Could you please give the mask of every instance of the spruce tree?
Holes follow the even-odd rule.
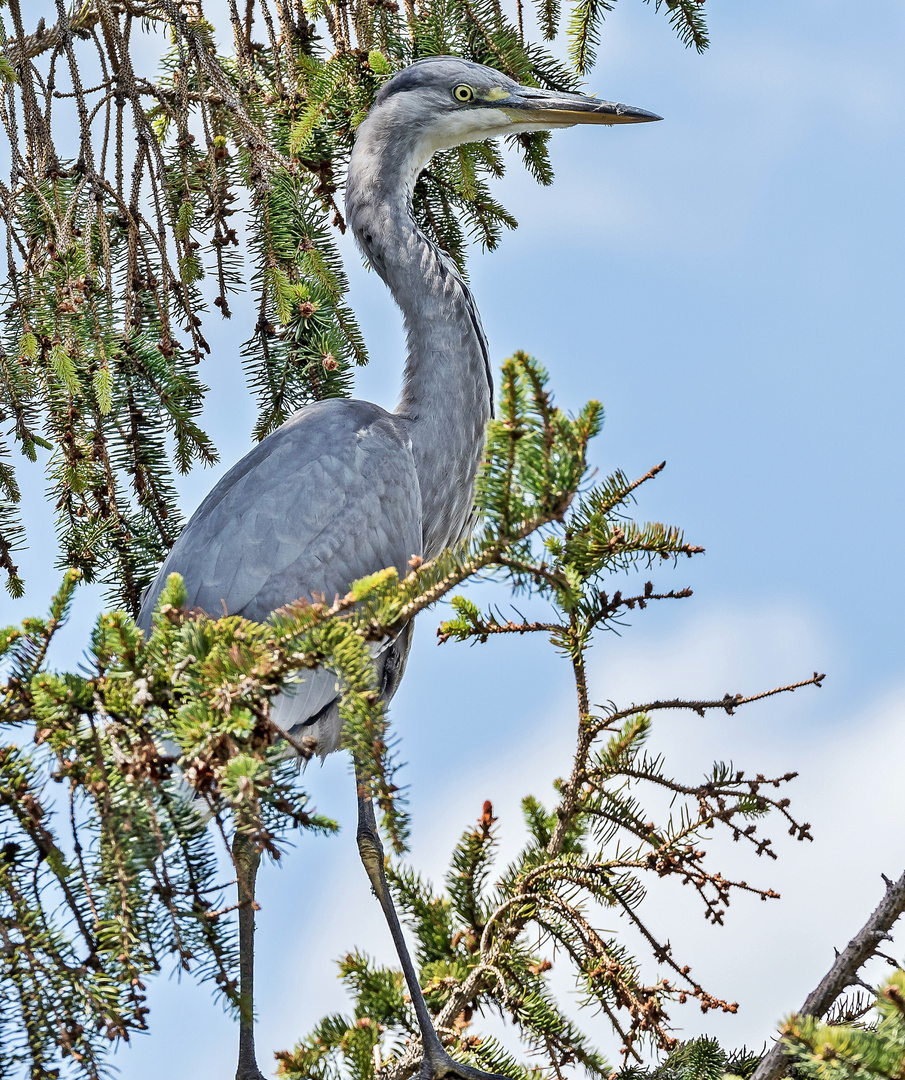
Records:
[[[779,789],[794,776],[751,777],[718,762],[705,782],[674,780],[662,759],[644,749],[654,716],[665,708],[733,711],[754,698],[651,702],[622,708],[593,706],[585,659],[595,633],[632,610],[688,595],[688,590],[657,591],[650,582],[631,597],[602,589],[605,578],[631,565],[653,566],[699,552],[671,526],[634,523],[625,513],[635,494],[662,466],[633,482],[620,473],[590,484],[586,448],[603,420],[599,403],[591,402],[572,420],[554,405],[540,364],[520,353],[503,367],[499,418],[492,423],[478,486],[482,525],[474,538],[403,576],[389,568],[354,584],[342,599],[289,604],[264,625],[185,612],[182,581],[174,574],[159,602],[153,631],[146,641],[125,612],[102,615],[91,640],[91,673],[47,671],[46,650],[65,617],[80,572],[71,570],[47,617],[4,630],[0,645],[11,670],[0,703],[6,742],[0,758],[0,925],[4,934],[0,1030],[3,1064],[46,1070],[69,1058],[89,1077],[101,1074],[105,1044],[146,1028],[145,979],[171,961],[211,982],[230,1007],[239,1008],[231,901],[214,888],[217,848],[227,853],[237,829],[278,859],[291,829],[331,830],[334,823],[309,812],[296,767],[270,717],[270,700],[302,669],[325,665],[340,677],[345,744],[368,765],[373,792],[397,856],[404,851],[408,825],[367,643],[387,635],[479,573],[494,575],[552,611],[543,621],[506,621],[457,595],[440,639],[488,641],[499,634],[542,633],[572,667],[578,705],[575,758],[550,807],[529,795],[523,802],[530,841],[509,868],[493,868],[495,833],[491,806],[477,829],[467,829],[454,852],[446,889],[440,893],[400,861],[389,868],[397,899],[419,938],[418,960],[438,1026],[456,1053],[514,1077],[532,1070],[495,1043],[469,1031],[473,1013],[490,1007],[511,1017],[527,1043],[544,1054],[555,1073],[575,1061],[599,1076],[611,1071],[599,1052],[561,1010],[548,984],[549,963],[535,945],[538,933],[568,956],[584,998],[609,1018],[631,1057],[645,1040],[671,1049],[667,1006],[692,998],[704,1009],[735,1009],[702,986],[643,915],[645,879],[674,876],[698,892],[706,918],[718,923],[738,889],[771,898],[770,888],[727,879],[707,859],[707,836],[720,827],[761,855],[772,849],[759,820],[773,812],[798,839],[810,838]],[[284,1075],[410,1075],[420,1056],[398,974],[351,953],[342,971],[358,995],[354,1018],[331,1017],[280,1061]],[[669,975],[650,985],[620,938],[594,928],[600,905],[631,920]],[[674,808],[663,818],[643,803],[647,787],[672,792]],[[295,755],[308,758],[312,748],[292,739]]]
[[[564,1011],[550,987],[546,946],[568,959],[586,1003],[607,1015],[631,1063],[645,1042],[668,1052],[663,1075],[712,1080],[719,1069],[746,1073],[748,1062],[706,1042],[677,1048],[667,1010],[691,998],[706,1010],[735,1008],[703,987],[644,915],[645,881],[670,876],[689,884],[714,923],[739,889],[770,899],[770,887],[723,878],[706,851],[714,828],[768,855],[762,820],[771,814],[800,840],[809,838],[781,790],[793,774],[765,778],[717,762],[704,782],[680,780],[645,743],[661,709],[724,710],[822,680],[820,674],[765,694],[595,707],[585,656],[596,633],[655,602],[685,598],[690,591],[647,583],[629,596],[607,584],[614,573],[687,559],[700,551],[671,526],[634,523],[627,509],[661,465],[635,481],[619,473],[595,482],[587,473],[587,447],[603,420],[596,401],[572,419],[555,406],[541,365],[522,353],[507,361],[478,487],[480,523],[474,538],[427,564],[372,574],[340,598],[291,603],[264,625],[185,612],[182,581],[171,578],[146,639],[132,622],[144,587],[182,525],[173,477],[218,454],[198,420],[206,391],[198,376],[209,319],[231,318],[230,297],[248,281],[256,294],[255,324],[242,328],[244,363],[261,439],[303,403],[348,393],[356,366],[367,361],[334,239],[344,228],[341,191],[353,133],[385,78],[420,56],[449,52],[496,67],[523,83],[568,91],[591,65],[611,0],[538,1],[531,11],[479,0],[227,0],[222,13],[198,0],[88,0],[35,23],[20,0],[0,6],[0,115],[12,168],[0,191],[6,258],[0,333],[0,562],[10,594],[23,593],[14,553],[26,540],[17,509],[21,480],[40,461],[50,479],[64,580],[47,613],[0,633],[0,1075],[101,1077],[111,1045],[147,1028],[146,979],[173,964],[212,984],[228,1007],[239,1011],[233,898],[220,890],[216,869],[238,829],[276,859],[294,830],[333,831],[335,823],[310,811],[295,759],[311,756],[310,745],[290,739],[292,758],[270,717],[270,701],[302,670],[324,665],[340,677],[346,744],[365,762],[395,856],[389,870],[398,901],[418,939],[418,962],[440,1033],[457,1056],[514,1077],[580,1067],[602,1077],[613,1067]],[[493,806],[463,832],[441,889],[403,862],[408,824],[383,704],[377,692],[368,645],[455,593],[440,639],[489,643],[500,634],[543,634],[571,668],[577,699],[575,752],[550,803],[525,793],[529,840],[510,867],[496,867]],[[351,951],[340,968],[354,999],[353,1015],[328,1017],[279,1060],[284,1076],[408,1077],[420,1052],[399,974]],[[495,145],[476,144],[438,155],[416,185],[419,224],[463,266],[470,242],[492,249],[515,220],[490,192],[504,165]],[[112,610],[98,617],[85,670],[54,672],[46,659],[81,579],[106,582]],[[477,574],[491,575],[543,614],[511,619],[456,592]],[[619,936],[595,928],[601,907],[632,922],[667,975],[652,984]],[[654,0],[686,46],[708,46],[701,0]],[[515,137],[525,168],[542,184],[553,180],[545,135]],[[511,1017],[524,1044],[504,1047],[481,1035],[474,1020],[485,1009]],[[646,807],[645,790],[668,791],[674,806],[664,817]],[[565,33],[570,62],[557,61],[548,44]]]

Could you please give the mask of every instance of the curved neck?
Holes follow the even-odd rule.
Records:
[[[409,421],[421,490],[424,528],[424,556],[429,559],[462,535],[470,523],[474,479],[483,449],[486,425],[492,413],[492,386],[487,344],[472,296],[451,260],[421,232],[412,214],[412,196],[416,178],[434,151],[419,131],[405,128],[379,110],[370,114],[359,128],[348,171],[346,205],[348,221],[365,256],[389,288],[404,315],[408,351],[401,397],[396,412]]]

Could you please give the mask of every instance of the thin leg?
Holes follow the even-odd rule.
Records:
[[[239,1055],[236,1080],[265,1080],[256,1063],[254,1041],[254,948],[255,882],[260,859],[260,855],[253,841],[246,835],[237,831],[233,844],[233,856],[237,872],[239,936],[240,982],[240,1028]]]
[[[362,861],[374,891],[380,903],[390,930],[403,971],[420,1030],[424,1054],[420,1072],[420,1080],[444,1080],[449,1077],[464,1080],[506,1080],[456,1062],[446,1053],[434,1029],[406,943],[387,883],[384,868],[384,853],[376,823],[372,800],[367,783],[362,781],[356,764],[359,814],[357,840]]]

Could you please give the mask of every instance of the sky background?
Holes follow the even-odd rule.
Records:
[[[592,701],[625,704],[664,695],[750,693],[826,671],[825,687],[750,706],[731,718],[659,714],[653,736],[676,772],[694,781],[722,758],[750,772],[800,772],[789,792],[796,815],[812,823],[813,844],[799,844],[768,826],[780,858],[770,863],[731,843],[715,844],[721,868],[780,891],[780,902],[736,901],[721,928],[708,926],[688,896],[667,882],[652,885],[647,916],[711,992],[740,1002],[736,1017],[704,1016],[692,1005],[672,1011],[680,1035],[715,1032],[726,1044],[760,1046],[817,982],[881,897],[881,873],[898,877],[905,861],[903,612],[902,397],[905,8],[896,0],[708,1],[712,46],[703,56],[684,50],[653,6],[624,0],[608,19],[589,91],[663,114],[664,123],[619,129],[581,128],[553,135],[554,188],[542,190],[515,166],[495,190],[522,224],[494,254],[474,253],[471,282],[497,364],[517,348],[532,352],[548,367],[559,404],[573,411],[594,396],[606,406],[606,424],[592,451],[597,467],[638,475],[665,458],[668,469],[640,493],[638,516],[680,525],[707,555],[648,575],[659,588],[693,587],[693,599],[640,612],[621,636],[603,635],[593,653]],[[412,865],[437,881],[457,837],[492,798],[504,857],[522,841],[519,800],[530,791],[544,800],[569,761],[575,723],[569,672],[547,643],[529,640],[436,648],[433,631],[443,609],[420,617],[407,675],[392,707],[413,817]],[[357,858],[353,785],[346,760],[336,755],[305,775],[316,805],[344,826],[338,838],[309,839],[258,878],[259,1061],[268,1073],[272,1050],[289,1047],[320,1015],[347,1005],[332,962],[355,945],[391,963],[391,944]],[[150,989],[152,1033],[116,1055],[125,1080],[171,1077],[216,1080],[234,1075],[236,1032],[205,989],[163,976]],[[201,373],[212,389],[205,416],[224,463],[182,483],[187,512],[249,446],[253,415],[235,345],[247,336],[254,317],[238,302],[232,322],[210,330],[213,353]],[[392,407],[400,382],[403,348],[400,318],[384,288],[345,241],[353,295],[373,360],[357,381],[356,395]],[[0,599],[4,624],[42,610],[59,580],[41,474],[22,472],[26,518],[34,544],[18,560],[29,590],[23,603]],[[99,604],[99,591],[84,589],[56,660],[74,665]],[[583,1022],[610,1053],[618,1047],[598,1017]],[[505,604],[505,592],[481,587],[480,596]],[[903,929],[891,954],[902,960]]]

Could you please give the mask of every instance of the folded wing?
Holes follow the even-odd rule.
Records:
[[[146,594],[138,622],[147,631],[158,597],[170,573],[179,572],[186,582],[188,607],[216,616],[226,612],[262,622],[277,608],[302,597],[344,595],[352,581],[391,565],[404,577],[410,558],[421,554],[422,540],[420,491],[411,450],[402,422],[377,406],[359,401],[329,400],[306,407],[256,447],[225,475],[193,515]],[[320,670],[301,674],[298,686],[275,702],[274,717],[285,730],[308,728],[322,754],[332,751],[339,740],[336,679],[331,673]],[[376,650],[380,666],[405,663],[397,643],[386,642]],[[410,635],[403,635],[405,653]]]

